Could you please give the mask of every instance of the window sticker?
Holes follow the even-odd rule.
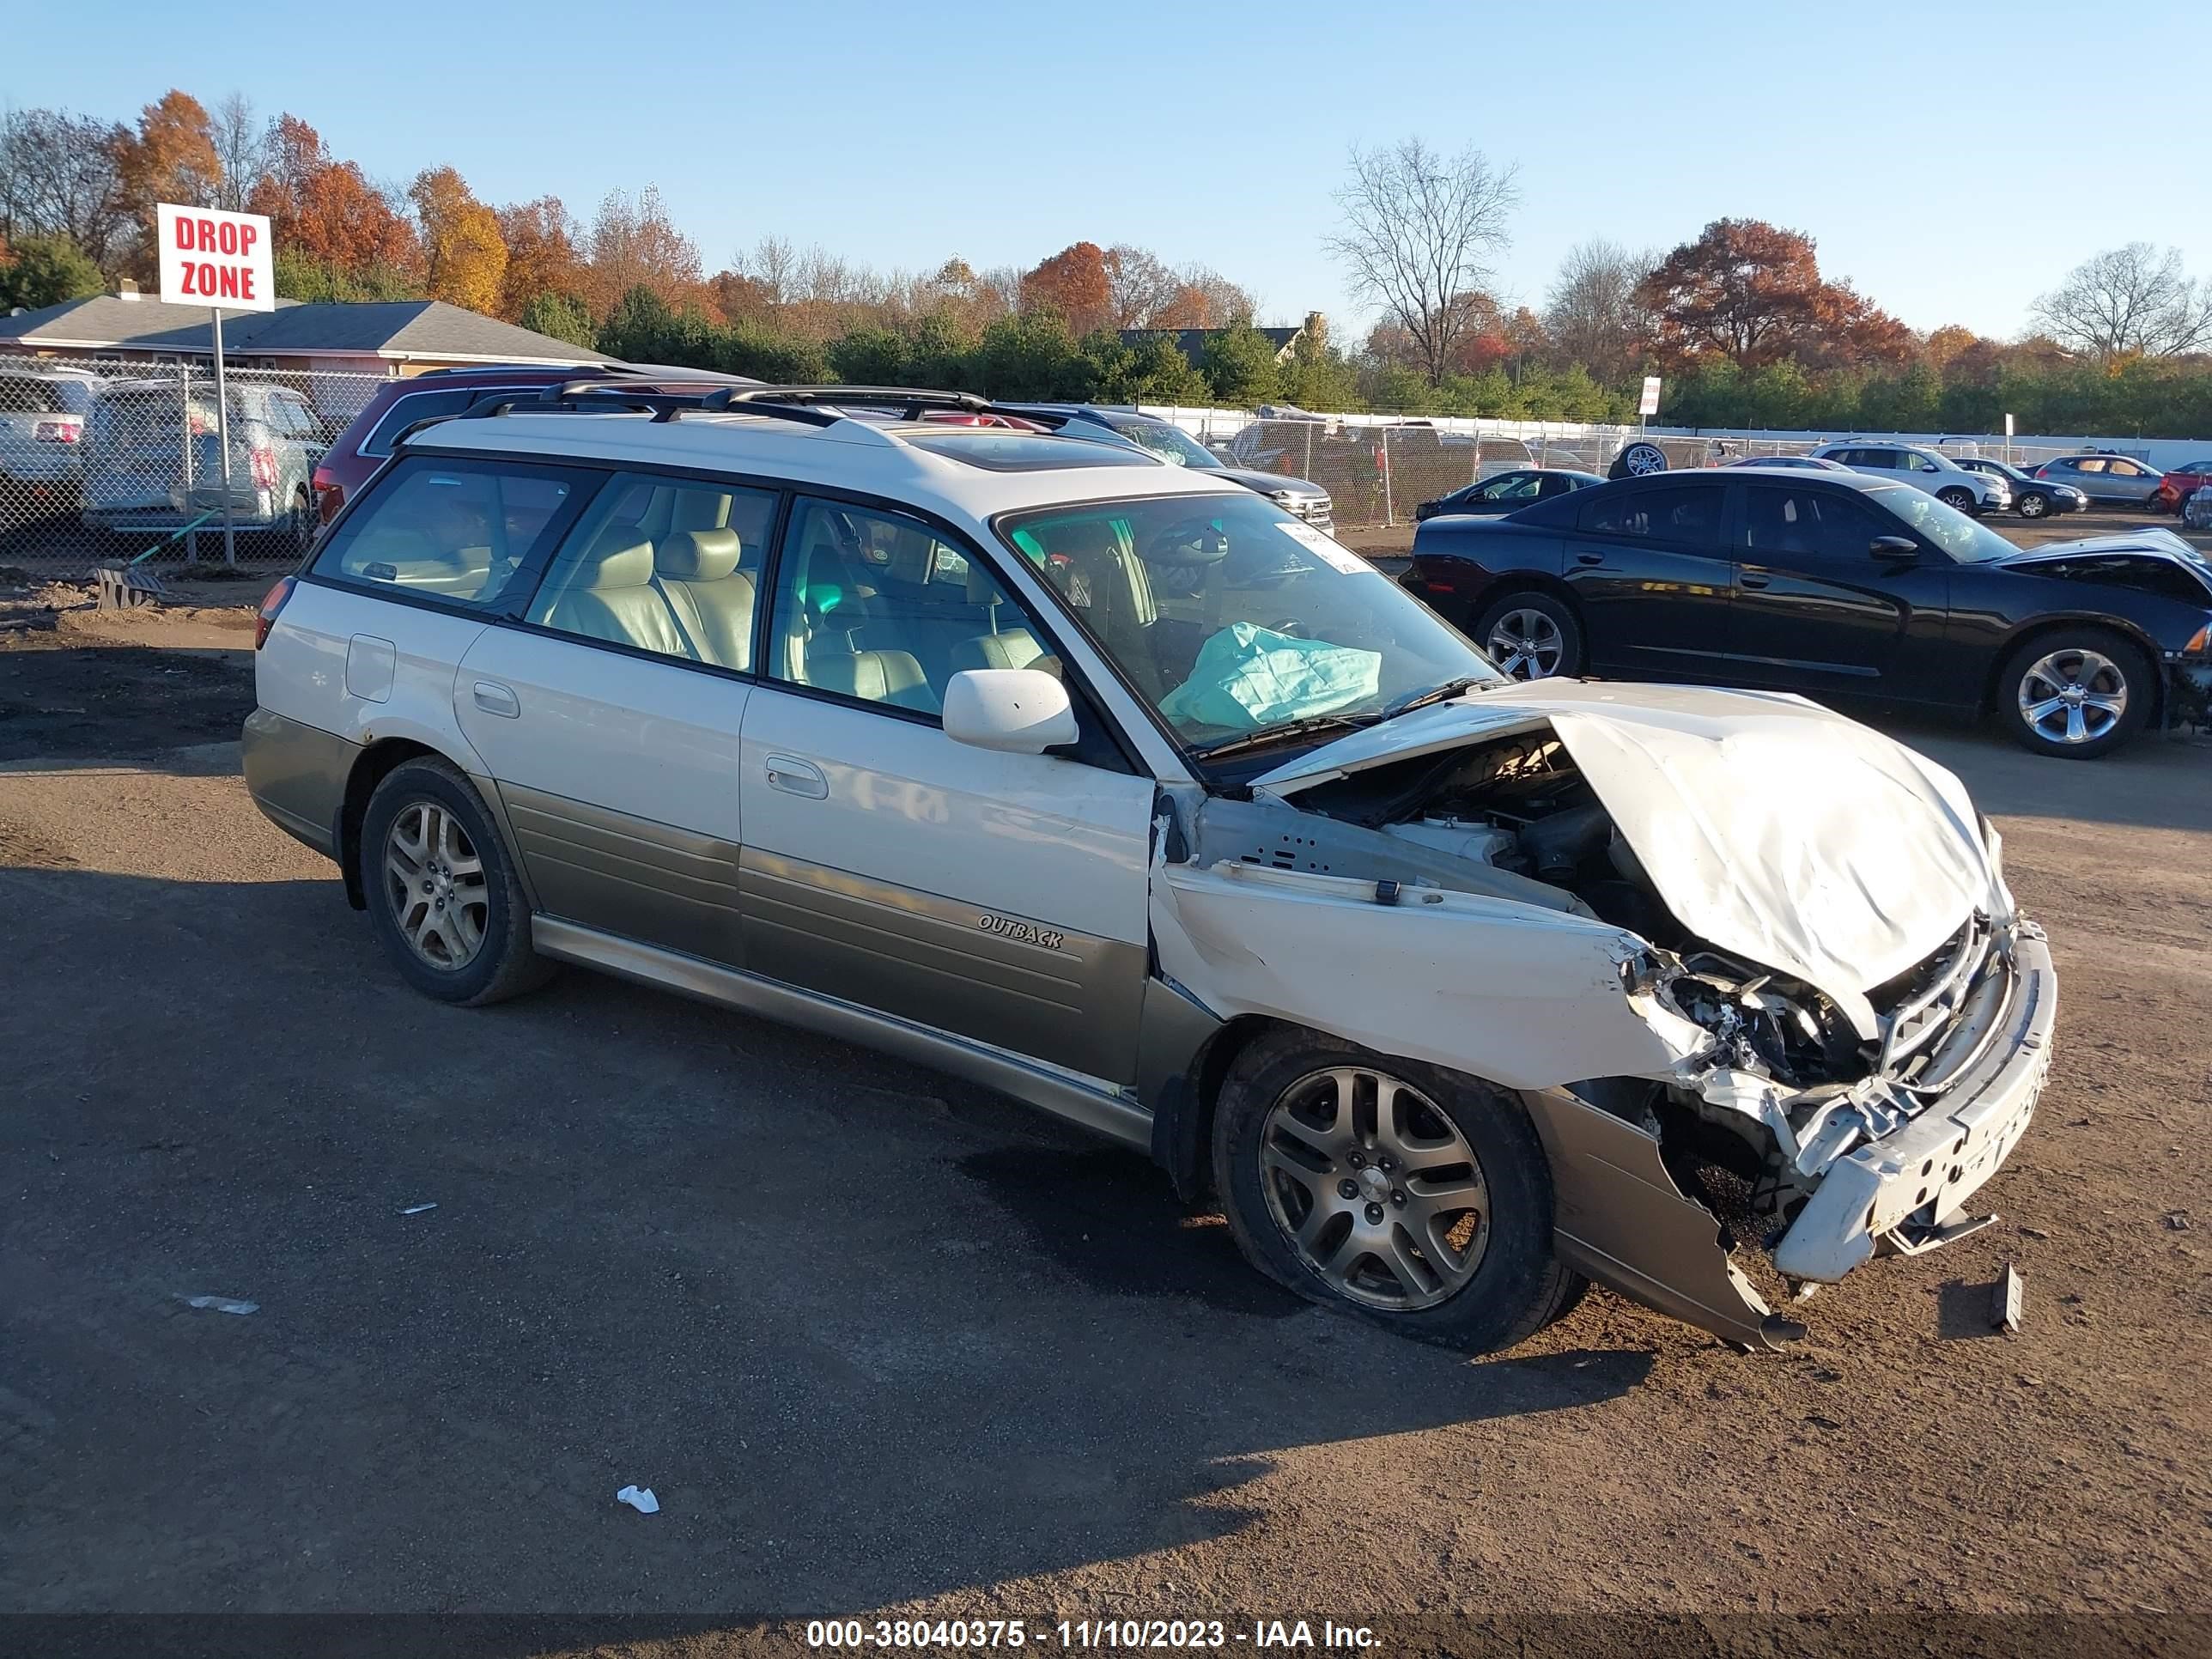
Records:
[[[1276,527],[1306,548],[1334,570],[1346,574],[1380,574],[1369,563],[1350,550],[1307,524],[1291,521],[1279,521]]]

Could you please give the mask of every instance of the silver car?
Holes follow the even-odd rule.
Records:
[[[87,372],[27,367],[0,374],[0,530],[77,511],[82,443],[88,411],[106,381]]]
[[[185,395],[173,380],[141,380],[116,383],[94,402],[83,441],[82,520],[91,528],[117,532],[168,532],[199,522],[209,528],[220,527],[224,507],[222,454],[212,382]],[[301,392],[282,386],[232,385],[228,390],[231,514],[238,530],[285,537],[304,552],[313,534],[311,475],[329,443],[325,425]]]
[[[2165,474],[2145,461],[2115,453],[2085,453],[2058,458],[2037,469],[2038,479],[2074,486],[2093,501],[2135,505],[2145,504],[2157,490]]]

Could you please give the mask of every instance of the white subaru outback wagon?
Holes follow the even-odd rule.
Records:
[[[1834,1280],[1878,1254],[1926,1250],[1977,1225],[1965,1207],[2023,1133],[2050,1065],[2057,994],[2049,951],[2002,880],[1999,840],[1953,776],[1905,747],[1796,696],[1555,680],[1517,684],[1358,555],[1260,496],[1116,445],[942,420],[989,407],[963,395],[750,387],[679,398],[599,386],[489,402],[415,434],[264,605],[245,775],[267,816],[336,861],[401,974],[433,998],[484,1004],[575,963],[904,1054],[1150,1151],[1188,1201],[1214,1194],[1252,1263],[1287,1286],[1413,1335],[1483,1349],[1525,1339],[1596,1279],[1747,1347],[1798,1334],[1761,1297]]]

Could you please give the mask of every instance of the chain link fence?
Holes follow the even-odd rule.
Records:
[[[230,538],[224,538],[226,486],[216,381],[211,362],[141,363],[90,358],[0,356],[0,563],[40,577],[80,576],[100,564],[265,568],[293,563],[306,549],[316,523],[312,474],[323,452],[385,383],[380,375],[233,368],[227,370]]]

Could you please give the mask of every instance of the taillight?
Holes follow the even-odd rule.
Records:
[[[277,581],[268,592],[261,604],[257,617],[254,648],[257,652],[263,647],[280,612],[295,586],[295,579],[288,576]]]
[[[265,490],[275,489],[277,479],[276,459],[273,448],[258,446],[251,449],[249,458],[252,479],[256,489]]]
[[[344,493],[343,488],[325,468],[318,466],[313,471],[312,482],[316,498],[320,523],[328,524],[335,518],[343,504]]]
[[[64,416],[58,419],[39,421],[34,425],[33,434],[34,441],[73,444],[82,440],[83,422],[81,416]]]

